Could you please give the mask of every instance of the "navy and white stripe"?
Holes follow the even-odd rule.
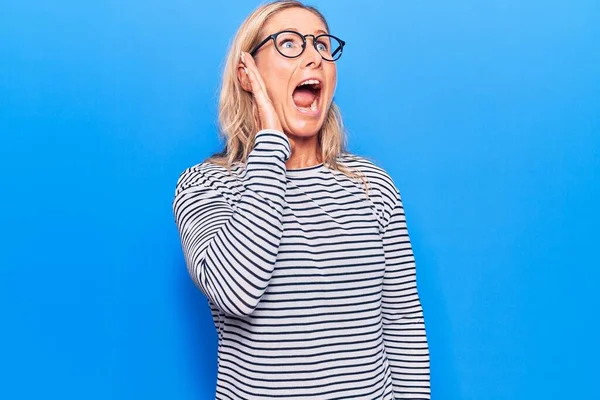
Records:
[[[348,154],[339,157],[341,162],[366,174],[369,184],[369,200],[365,196],[362,183],[321,165],[287,171],[285,163],[291,154],[288,138],[280,131],[261,130],[246,165],[238,163],[230,175],[224,167],[203,163],[184,170],[177,183],[173,208],[190,276],[208,299],[218,334],[219,358],[216,399],[430,399],[429,354],[422,309],[417,290],[415,264],[400,196],[389,174],[368,159]]]

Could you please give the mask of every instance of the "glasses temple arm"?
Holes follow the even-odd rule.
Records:
[[[332,55],[330,56],[334,57],[335,57],[335,56],[338,52],[342,50],[343,46],[343,45],[339,47],[332,53]]]
[[[274,35],[270,35],[270,36],[266,38],[253,49],[249,54],[252,56],[264,45],[269,41],[269,40],[274,39]]]

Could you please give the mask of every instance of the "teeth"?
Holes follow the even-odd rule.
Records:
[[[298,109],[305,111],[310,111],[315,112],[318,110],[317,105],[317,99],[315,98],[309,107],[298,107]]]
[[[320,86],[320,82],[318,80],[314,79],[309,79],[307,80],[302,82],[297,86],[310,85],[316,85]]]

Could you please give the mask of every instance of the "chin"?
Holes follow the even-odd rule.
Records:
[[[286,125],[286,133],[294,136],[300,138],[308,138],[317,135],[320,131],[324,123],[319,123],[315,121],[295,120],[297,121],[289,121]]]
[[[324,125],[326,117],[321,107],[314,111],[310,111],[300,110],[292,104],[291,110],[288,110],[284,119],[286,133],[301,138],[307,138],[318,134]]]

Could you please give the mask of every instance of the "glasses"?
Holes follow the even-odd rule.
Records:
[[[314,47],[324,60],[329,61],[336,61],[341,57],[345,43],[344,41],[332,35],[326,34],[314,35],[310,34],[304,35],[294,31],[289,31],[285,30],[271,35],[266,38],[249,53],[253,56],[260,48],[271,40],[274,42],[276,50],[283,56],[289,58],[295,58],[300,56],[304,51],[306,47],[306,37],[312,37]]]

